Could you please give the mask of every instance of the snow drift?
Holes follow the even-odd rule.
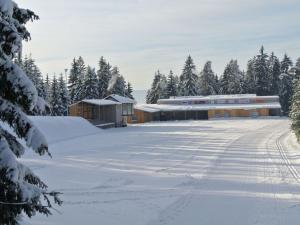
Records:
[[[60,141],[73,138],[95,134],[102,131],[98,128],[97,128],[90,123],[86,120],[80,117],[61,117],[41,116],[34,116],[30,118],[33,122],[40,130],[42,132],[47,135],[47,140],[49,144]]]

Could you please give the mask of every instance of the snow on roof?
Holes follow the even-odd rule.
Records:
[[[140,110],[142,111],[151,113],[160,112],[160,109],[158,109],[152,108],[150,104],[137,104],[139,105],[135,105],[134,108],[135,109]]]
[[[112,98],[116,100],[117,102],[125,104],[134,104],[136,103],[135,100],[129,98],[114,94],[112,94],[105,98],[106,99]]]
[[[271,109],[280,109],[281,105],[277,102],[273,102],[269,103],[265,103],[245,104],[214,104],[182,105],[170,105],[152,104],[148,104],[136,105],[135,108],[136,109],[147,112],[157,112],[162,111],[160,112],[179,111],[191,111],[212,110],[218,110],[243,109],[247,110],[254,109],[264,109],[262,108]]]
[[[196,100],[210,100],[237,99],[275,99],[275,100],[280,98],[277,96],[258,96],[254,94],[238,94],[236,95],[219,95],[201,96],[181,96],[173,98],[172,97],[168,99],[162,99],[158,100],[158,103],[171,102],[179,102],[191,100],[191,101]]]
[[[81,101],[87,103],[100,106],[111,105],[119,105],[120,103],[114,101],[103,99],[85,99]]]

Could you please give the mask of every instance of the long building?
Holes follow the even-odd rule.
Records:
[[[176,97],[168,99],[160,99],[157,104],[143,104],[135,105],[135,118],[136,122],[141,123],[153,121],[183,120],[206,120],[216,118],[243,117],[275,116],[281,116],[281,107],[278,96],[257,96],[253,94],[242,94],[240,95],[222,95],[204,96],[182,97]]]

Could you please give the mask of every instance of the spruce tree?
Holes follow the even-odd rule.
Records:
[[[291,103],[293,94],[293,78],[290,74],[286,74],[284,73],[279,76],[279,93],[280,101],[282,109],[284,115],[288,115],[290,108]]]
[[[20,65],[23,70],[28,77],[32,82],[36,88],[39,96],[43,96],[45,91],[43,88],[43,80],[42,75],[39,68],[38,67],[35,63],[34,59],[32,59],[31,54],[29,57],[25,56],[25,58],[19,62]]]
[[[78,86],[77,88],[79,77],[79,70],[77,60],[74,58],[72,62],[70,71],[68,81],[68,87],[70,95],[70,99],[71,103],[73,103],[75,102],[75,98],[77,90]]]
[[[83,85],[83,94],[85,99],[97,99],[99,95],[98,88],[98,82],[96,73],[94,68],[91,68],[89,65],[87,68],[85,77]]]
[[[63,73],[62,75],[61,73],[58,81],[59,93],[61,103],[61,107],[60,115],[63,116],[67,116],[68,114],[68,108],[70,101],[69,95],[66,83],[63,77]]]
[[[34,85],[18,65],[13,62],[13,58],[17,57],[22,45],[22,40],[30,40],[30,35],[25,26],[28,21],[38,19],[34,12],[27,9],[21,9],[12,0],[4,0],[0,2],[0,12],[1,22],[0,31],[1,35],[0,56],[0,118],[2,122],[11,127],[14,135],[4,127],[6,126],[0,125],[0,224],[5,225],[17,225],[21,223],[23,214],[32,217],[38,213],[50,215],[52,206],[49,198],[53,196],[56,203],[61,204],[57,192],[49,192],[46,184],[27,167],[18,160],[25,152],[27,148],[23,146],[23,143],[29,148],[33,149],[39,155],[49,154],[47,142],[44,136],[32,122],[28,119],[26,114],[34,114],[43,112],[46,107],[46,103],[39,97]],[[21,138],[25,142],[20,142]]]
[[[270,95],[271,91],[271,87],[272,83],[270,81],[268,63],[268,56],[264,51],[264,47],[262,46],[260,50],[260,54],[255,58],[254,66],[254,70],[256,81],[256,94],[259,96]]]
[[[280,67],[280,63],[279,59],[275,56],[273,52],[272,52],[269,58],[268,66],[269,68],[269,74],[271,85],[271,87],[270,94],[274,95],[278,95],[279,93],[279,77],[281,73]]]
[[[178,87],[177,83],[176,78],[174,75],[172,70],[171,70],[168,77],[167,82],[167,96],[168,98],[173,96],[177,96],[178,94]]]
[[[50,88],[51,84],[48,73],[46,76],[46,78],[44,82],[45,94],[45,98],[44,98],[47,103],[49,103],[50,99]]]
[[[111,75],[112,77],[110,81],[109,80],[109,84],[108,91],[112,94],[116,94],[121,96],[125,96],[126,83],[124,77],[121,75],[120,74],[118,67],[113,67],[112,72],[111,70]]]
[[[299,80],[300,76],[300,58],[298,58],[295,65],[295,79]]]
[[[300,80],[297,80],[297,82],[295,86],[294,93],[292,98],[292,102],[290,114],[289,115],[292,121],[292,128],[296,135],[299,141],[300,137]]]
[[[196,68],[193,61],[192,57],[189,55],[186,61],[184,66],[183,71],[180,77],[179,89],[180,95],[187,96],[195,96],[199,94],[199,88],[197,84],[198,84],[198,77],[196,73]]]
[[[128,82],[126,86],[125,95],[125,96],[129,98],[134,99],[133,94],[132,96],[133,90],[132,86],[130,82]]]
[[[254,66],[255,62],[255,58],[248,60],[247,68],[247,72],[246,72],[244,80],[243,93],[247,94],[255,94],[256,92],[256,83],[255,70]]]
[[[211,64],[212,64],[211,61],[207,61],[209,62],[206,62],[202,71],[200,74],[199,82],[200,86],[200,93],[203,95],[213,95],[217,94],[217,90],[216,84],[215,75],[212,69]]]
[[[147,93],[146,100],[147,104],[156,104],[159,99],[165,98],[167,97],[166,78],[163,74],[161,74],[159,70],[155,74],[153,82],[150,91],[149,89]]]
[[[99,98],[103,98],[107,97],[108,93],[108,88],[109,82],[111,78],[111,66],[108,64],[104,58],[105,57],[101,57],[99,63],[99,68],[97,72],[98,80],[98,86],[99,94]]]
[[[221,81],[221,93],[224,94],[241,94],[243,90],[242,89],[242,84],[243,74],[239,67],[237,60],[231,60],[226,66]]]
[[[289,73],[289,69],[293,66],[293,63],[291,59],[289,59],[291,58],[286,55],[288,54],[285,54],[283,60],[281,62],[281,73],[289,74],[287,73]]]
[[[54,76],[51,84],[50,95],[50,101],[51,115],[54,116],[60,116],[64,113],[61,112],[63,111],[61,98],[60,93],[60,88],[58,82],[58,81],[55,75]]]

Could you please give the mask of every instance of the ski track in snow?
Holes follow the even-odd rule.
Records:
[[[157,123],[131,126],[125,129],[113,129],[95,134],[61,140],[52,145],[55,157],[54,162],[28,157],[25,161],[43,177],[47,177],[56,190],[63,192],[64,205],[60,210],[62,214],[47,218],[38,216],[29,222],[33,224],[78,225],[84,224],[127,225],[247,225],[297,225],[300,218],[300,175],[298,171],[300,165],[291,159],[291,154],[300,149],[295,149],[291,152],[290,146],[284,146],[290,135],[288,119],[256,119],[258,120],[206,121],[192,121]]]

